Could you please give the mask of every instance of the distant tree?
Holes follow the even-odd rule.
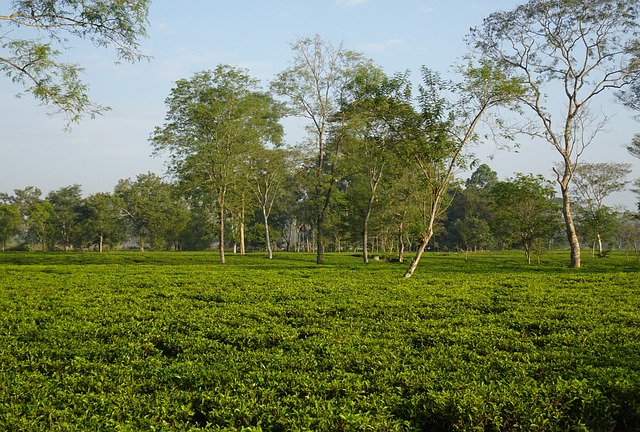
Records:
[[[40,249],[53,249],[55,246],[55,230],[54,226],[55,210],[52,204],[47,200],[39,200],[30,204],[27,210],[26,229],[27,239],[30,244]]]
[[[124,239],[125,231],[125,225],[120,213],[121,209],[118,202],[112,194],[100,192],[89,196],[83,200],[81,212],[82,212],[83,229],[85,241],[89,244],[94,244],[97,242],[99,252],[103,252],[105,242],[113,246]]]
[[[506,240],[521,245],[524,249],[527,261],[531,264],[531,254],[537,243],[548,241],[558,229],[559,225],[560,209],[556,205],[554,199],[555,193],[552,183],[540,176],[518,174],[515,178],[496,183],[491,189],[496,217],[494,221],[496,233]]]
[[[79,220],[82,201],[81,192],[81,186],[77,184],[68,186],[50,192],[46,198],[49,203],[51,203],[54,213],[52,221],[55,232],[55,237],[65,251],[70,250],[76,237],[80,232]]]
[[[166,233],[171,224],[170,211],[173,204],[173,197],[171,193],[171,186],[154,173],[139,174],[135,180],[128,179],[120,180],[114,188],[114,195],[120,208],[121,213],[128,222],[131,234],[137,238],[139,250],[144,252],[146,243],[157,249],[166,248]]]
[[[324,259],[325,237],[325,223],[336,184],[335,162],[339,153],[340,137],[335,135],[330,139],[330,122],[335,121],[348,83],[359,66],[366,63],[359,54],[345,49],[341,44],[335,45],[322,39],[317,35],[313,37],[301,37],[291,44],[293,56],[292,66],[279,74],[272,84],[272,89],[279,95],[287,97],[291,114],[310,120],[308,128],[314,146],[315,160],[309,165],[310,171],[314,178],[310,188],[307,192],[309,203],[313,212],[317,243],[316,262],[321,265]]]
[[[599,256],[603,254],[602,237],[603,232],[612,230],[616,220],[616,214],[604,205],[603,201],[611,194],[623,190],[628,183],[627,176],[633,171],[630,163],[584,163],[577,166],[574,173],[574,183],[576,200],[580,204],[583,214],[579,217],[585,233],[592,236],[594,248],[597,243]]]
[[[482,164],[478,166],[478,167],[466,181],[464,185],[468,188],[470,187],[481,188],[489,188],[498,181],[498,177],[496,172],[491,169],[488,164]]]
[[[2,245],[2,251],[5,251],[8,243],[11,239],[19,233],[21,222],[21,215],[17,208],[10,204],[2,203],[0,206],[0,241]]]
[[[488,246],[492,240],[492,235],[490,227],[487,221],[476,216],[467,216],[466,218],[455,220],[455,226],[460,235],[461,239],[465,246],[465,251],[471,251],[475,252],[479,249]]]
[[[155,129],[150,139],[156,154],[167,152],[169,156],[169,169],[182,185],[182,189],[192,197],[208,203],[216,212],[218,217],[219,249],[220,262],[225,263],[225,224],[229,203],[229,194],[235,183],[241,180],[245,159],[264,146],[271,143],[280,144],[283,130],[279,120],[283,113],[280,105],[269,95],[258,90],[258,81],[250,77],[246,70],[220,64],[215,70],[196,73],[192,78],[179,80],[166,101],[168,109],[164,125]]]
[[[6,3],[9,9],[6,15],[0,14],[0,70],[14,82],[24,87],[26,93],[30,93],[43,104],[53,106],[67,117],[69,123],[76,122],[85,114],[95,115],[103,112],[106,108],[92,102],[87,95],[88,87],[79,77],[83,70],[81,66],[60,60],[63,50],[68,49],[69,36],[90,41],[98,47],[112,46],[116,51],[118,60],[136,61],[146,57],[139,49],[139,38],[146,36],[147,16],[150,0],[15,0]],[[36,32],[29,38],[20,37],[29,35],[28,30]],[[14,32],[11,28],[17,28],[19,32]]]
[[[580,268],[580,246],[571,211],[570,185],[580,157],[607,121],[607,117],[589,109],[600,95],[612,90],[625,88],[637,79],[640,69],[640,40],[638,31],[640,24],[640,0],[573,0],[567,1],[545,0],[530,0],[511,11],[494,13],[485,19],[482,28],[472,29],[470,41],[497,66],[507,68],[525,82],[529,90],[520,97],[539,120],[537,128],[530,124],[523,132],[547,141],[560,155],[560,166],[555,169],[557,181],[561,189],[567,238],[571,247],[571,267]],[[548,105],[544,94],[552,94],[566,99],[564,104],[553,101]],[[566,107],[562,111],[556,107]]]

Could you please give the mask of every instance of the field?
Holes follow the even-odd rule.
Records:
[[[15,431],[288,430],[415,431],[640,431],[640,268],[637,261],[613,254],[601,259],[584,257],[582,270],[566,269],[568,253],[543,255],[543,264],[527,266],[521,254],[427,254],[413,279],[402,278],[407,265],[381,261],[365,265],[352,255],[328,255],[324,266],[317,267],[311,254],[277,254],[272,262],[262,255],[230,256],[226,265],[217,264],[213,253],[98,253],[0,253],[0,430]]]

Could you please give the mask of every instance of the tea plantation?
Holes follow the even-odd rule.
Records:
[[[0,431],[148,431],[152,430],[273,431],[640,431],[640,267],[635,260],[614,254],[602,259],[584,257],[582,270],[566,269],[566,254],[546,254],[544,264],[528,266],[520,254],[426,255],[412,280],[402,278],[407,265],[381,261],[364,265],[355,255],[328,255],[324,266],[317,267],[311,254],[278,254],[271,262],[262,255],[230,256],[226,265],[217,264],[212,253],[129,253],[96,254],[0,253]]]

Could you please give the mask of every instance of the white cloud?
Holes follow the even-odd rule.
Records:
[[[375,42],[361,45],[360,48],[362,51],[369,52],[382,52],[392,48],[407,44],[404,40],[400,39],[390,39],[382,42]]]
[[[339,6],[344,7],[350,7],[365,3],[369,1],[370,0],[336,0],[336,4]]]

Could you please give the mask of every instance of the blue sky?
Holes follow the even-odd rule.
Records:
[[[312,2],[301,0],[237,0],[224,2],[207,0],[155,0],[151,3],[149,38],[142,41],[143,50],[154,58],[148,62],[114,65],[115,56],[112,50],[96,48],[82,41],[70,40],[71,49],[64,55],[86,68],[85,80],[91,87],[91,98],[113,109],[97,119],[85,119],[70,132],[63,132],[64,118],[47,116],[48,111],[28,95],[18,99],[13,96],[22,89],[0,77],[0,141],[2,145],[0,164],[0,192],[12,193],[13,189],[36,185],[45,192],[76,183],[82,185],[84,194],[112,190],[118,180],[150,171],[164,174],[163,159],[152,157],[148,138],[154,127],[162,125],[165,113],[164,101],[176,80],[189,77],[195,72],[226,64],[247,68],[253,76],[266,83],[287,66],[291,56],[289,44],[298,37],[319,34],[323,39],[344,43],[345,47],[362,53],[384,68],[388,74],[410,69],[417,81],[420,67],[425,65],[444,74],[466,51],[464,39],[470,27],[480,25],[484,17],[495,11],[512,9],[521,2],[514,0],[320,0]],[[516,152],[498,151],[490,141],[475,152],[504,179],[517,172],[541,174],[551,179],[556,153],[550,146],[521,138],[522,147]],[[622,147],[640,128],[640,124],[632,119],[633,113],[613,104],[607,112],[615,115],[607,129],[586,152],[583,160],[590,162],[629,162],[635,165],[634,177],[640,176],[640,161],[629,156]],[[632,207],[635,199],[630,192],[613,197],[613,201]],[[288,137],[292,140],[299,136],[298,122],[286,122]]]

